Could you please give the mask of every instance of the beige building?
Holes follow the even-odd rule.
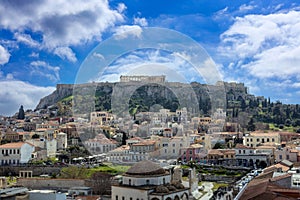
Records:
[[[85,147],[88,149],[91,154],[97,154],[106,153],[116,148],[117,146],[117,142],[111,139],[109,139],[103,134],[98,134],[95,138],[91,139],[88,139],[88,140],[84,142]]]
[[[90,115],[90,121],[92,125],[107,125],[111,124],[114,118],[114,116],[110,113],[102,111],[98,112],[91,112]]]
[[[111,162],[119,163],[120,162],[137,162],[150,159],[151,158],[156,154],[156,149],[155,144],[156,142],[152,140],[141,140],[140,141],[138,137],[136,139],[132,138],[129,140],[127,140],[127,145],[124,145],[108,152],[107,154],[110,161]]]
[[[157,164],[147,160],[134,164],[123,176],[122,181],[118,184],[114,184],[112,187],[112,194],[111,199],[114,200],[175,200],[180,199],[185,200],[189,199],[189,188],[185,188],[179,181],[172,181],[172,174],[162,168]]]
[[[156,147],[158,152],[157,157],[163,159],[176,159],[180,157],[180,150],[181,148],[185,148],[190,146],[189,138],[188,137],[184,135],[185,136],[177,136],[169,138],[170,137],[166,137],[152,136],[151,139],[156,141]]]
[[[298,156],[300,152],[299,150],[295,149],[292,148],[287,146],[288,147],[280,148],[282,149],[277,149],[275,152],[275,158],[276,162],[279,162],[283,160],[288,160],[292,162],[298,162],[298,157],[300,157],[300,156]]]
[[[248,135],[243,137],[243,143],[245,146],[252,147],[256,147],[260,145],[265,145],[266,143],[271,144],[275,144],[273,145],[280,144],[280,136],[278,132],[266,132],[268,133],[260,132],[252,132]]]

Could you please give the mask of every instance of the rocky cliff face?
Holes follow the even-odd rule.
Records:
[[[151,108],[152,105],[158,104],[173,111],[180,107],[186,107],[192,111],[196,112],[200,111],[201,113],[206,114],[214,107],[219,107],[224,108],[226,105],[226,96],[230,93],[232,101],[236,99],[240,96],[244,98],[247,96],[247,88],[242,84],[237,84],[219,83],[215,85],[209,85],[197,83],[185,84],[187,83],[176,83],[168,82],[160,84],[150,83],[148,84],[136,82],[129,82],[127,83],[91,83],[78,85],[68,84],[58,84],[55,91],[51,94],[41,99],[36,109],[44,109],[51,105],[55,104],[59,101],[67,97],[74,95],[74,104],[76,109],[84,111],[91,110],[91,108],[86,106],[86,102],[97,110],[106,110],[117,109],[118,111],[127,110],[138,108],[138,111],[144,111]],[[77,95],[80,98],[76,98]]]
[[[36,108],[37,110],[42,109],[44,109],[51,105],[55,104],[56,103],[60,100],[71,95],[72,95],[73,91],[73,84],[59,84],[56,86],[56,90],[51,94],[47,96],[42,98]]]

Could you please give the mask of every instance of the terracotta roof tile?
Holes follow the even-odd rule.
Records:
[[[0,146],[1,149],[17,148],[20,148],[27,142],[18,142],[14,143],[9,143],[1,145]],[[26,144],[28,144],[32,146],[34,146],[32,144],[28,143]]]

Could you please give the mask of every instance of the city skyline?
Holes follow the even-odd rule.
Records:
[[[274,1],[270,2],[250,1],[213,1],[191,1],[187,2],[175,1],[132,1],[128,2],[116,1],[83,1],[71,2],[63,1],[59,2],[49,1],[30,2],[16,1],[10,2],[5,0],[0,6],[0,88],[0,115],[12,115],[17,111],[21,104],[27,109],[33,109],[40,99],[55,90],[55,85],[61,83],[74,83],[79,69],[84,60],[97,45],[113,36],[130,30],[138,32],[147,27],[160,27],[174,30],[186,35],[200,44],[214,61],[224,81],[243,82],[249,88],[249,92],[259,96],[271,97],[272,101],[280,100],[285,103],[297,104],[300,96],[300,71],[298,65],[300,61],[298,57],[300,39],[299,35],[300,29],[300,4],[292,1]],[[151,61],[162,65],[166,64],[166,60],[159,59],[166,56],[154,51],[144,63],[140,56],[131,62],[147,65]],[[128,60],[123,62],[120,58],[118,65],[127,64],[129,68]]]

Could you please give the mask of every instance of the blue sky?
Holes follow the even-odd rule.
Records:
[[[171,29],[185,34],[193,39],[203,47],[214,61],[224,81],[244,82],[249,88],[250,93],[270,97],[274,101],[279,100],[285,103],[299,103],[300,87],[300,3],[291,1],[227,1],[191,0],[187,1],[177,0],[151,0],[109,1],[95,0],[61,1],[41,0],[36,1],[8,0],[2,0],[0,6],[0,115],[13,115],[22,103],[25,109],[31,109],[36,106],[40,98],[49,94],[55,89],[55,85],[59,83],[74,83],[82,62],[97,45],[114,35],[129,30],[139,30],[144,27],[159,27]]]

